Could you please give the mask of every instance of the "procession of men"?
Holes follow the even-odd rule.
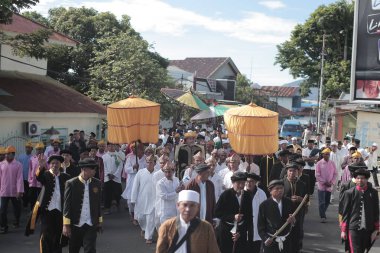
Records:
[[[188,127],[182,125],[176,128],[161,130],[157,143],[113,143],[102,140],[96,140],[93,132],[91,140],[86,140],[83,132],[75,129],[72,141],[66,144],[57,138],[51,138],[50,144],[26,142],[24,151],[17,151],[14,146],[0,147],[0,185],[1,209],[0,232],[4,234],[20,226],[21,210],[27,210],[28,220],[24,235],[31,236],[40,224],[40,252],[60,252],[67,244],[70,253],[78,253],[82,247],[85,253],[96,252],[97,233],[102,233],[103,221],[124,209],[128,210],[126,219],[139,229],[141,237],[147,246],[156,244],[156,252],[231,252],[242,253],[277,252],[294,253],[303,252],[304,224],[309,217],[310,208],[318,210],[320,224],[334,223],[341,234],[345,252],[356,253],[367,252],[379,237],[379,205],[377,173],[378,144],[374,143],[366,150],[360,146],[360,140],[353,137],[350,144],[348,137],[341,141],[309,136],[302,146],[302,140],[291,136],[278,142],[278,152],[264,155],[238,154],[229,144],[228,135],[218,125],[213,132],[196,126]],[[327,212],[331,203],[339,203],[339,215],[328,217]],[[8,218],[9,202],[13,205],[14,220],[10,228]],[[340,197],[334,199],[334,194]]]

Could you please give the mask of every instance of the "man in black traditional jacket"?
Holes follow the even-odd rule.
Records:
[[[218,239],[219,247],[222,253],[230,253],[232,252],[241,253],[250,252],[247,248],[247,230],[252,222],[252,201],[250,193],[244,190],[245,183],[247,179],[247,173],[236,171],[231,178],[233,187],[224,191],[221,195],[216,205],[215,216],[220,219],[220,228],[218,232]]]
[[[292,201],[284,196],[284,182],[281,180],[272,180],[268,186],[271,196],[260,205],[258,223],[258,231],[263,243],[264,253],[293,253],[292,248],[291,241],[289,237],[292,232],[292,228],[295,222],[295,218],[292,216],[293,210],[293,205]],[[288,226],[274,239],[271,238],[286,222],[289,222]]]
[[[379,201],[378,192],[372,186],[368,185],[368,180],[370,176],[370,171],[363,169],[358,169],[353,173],[356,181],[356,186],[345,191],[342,199],[343,207],[341,231],[341,238],[345,240],[348,238],[350,247],[350,253],[363,253],[370,247],[371,243],[379,237]]]
[[[279,161],[273,165],[273,166],[270,173],[269,180],[269,181],[276,180],[280,179],[281,172],[288,162],[288,157],[290,153],[288,150],[283,150],[278,153],[278,157]]]
[[[26,236],[34,232],[37,216],[39,214],[41,218],[40,252],[49,253],[59,253],[63,251],[60,243],[62,231],[62,213],[64,196],[65,182],[71,178],[67,173],[60,172],[63,157],[58,155],[53,155],[48,158],[49,171],[47,168],[46,160],[43,158],[39,159],[39,167],[36,172],[36,179],[41,183],[43,187],[34,208],[26,229]]]
[[[190,131],[190,132],[185,133],[184,137],[185,139],[185,143],[180,145],[176,146],[175,153],[175,161],[178,167],[177,176],[180,179],[182,179],[184,170],[192,163],[193,157],[194,155],[200,151],[204,154],[205,154],[203,146],[196,144],[195,143],[195,139],[197,135],[196,132],[194,132]]]
[[[103,219],[101,213],[101,183],[98,179],[94,178],[98,164],[97,162],[90,158],[85,158],[79,162],[79,166],[81,169],[81,174],[77,177],[73,178],[66,182],[64,198],[63,219],[63,235],[70,238],[69,243],[69,253],[78,253],[83,245],[84,253],[96,253],[96,244],[97,232],[101,232]]]
[[[356,170],[359,169],[367,169],[367,166],[362,162],[358,162],[347,166],[349,170],[352,178],[350,181],[343,183],[340,187],[339,197],[338,214],[340,226],[342,225],[343,204],[343,198],[345,191],[346,191],[356,186],[356,180],[353,175]],[[350,252],[350,246],[349,241],[348,239],[343,241],[345,241],[345,252]],[[370,184],[369,181],[368,184]]]
[[[298,179],[299,171],[299,166],[295,163],[291,163],[286,166],[286,177],[283,179],[284,183],[284,196],[290,199],[293,203],[293,210],[295,210],[302,201],[304,197],[308,192],[309,189],[306,187],[305,183]],[[296,217],[296,222],[291,235],[291,239],[293,247],[293,252],[295,253],[299,252],[302,248],[302,243],[304,234],[303,229],[304,220],[305,214],[305,207],[302,208]]]

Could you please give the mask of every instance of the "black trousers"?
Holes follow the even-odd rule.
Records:
[[[371,232],[367,230],[363,229],[364,230],[349,230],[348,233],[348,238],[350,246],[350,253],[364,253],[366,248],[368,248],[371,242],[370,243],[371,237]]]
[[[41,225],[40,248],[40,253],[62,253],[62,248],[60,244],[60,241],[62,233],[62,229],[63,223],[62,214],[59,210],[55,209],[50,211],[44,209],[41,213]]]
[[[120,183],[115,182],[111,180],[109,181],[104,183],[104,207],[107,209],[111,208],[112,200],[116,200],[117,205],[119,205],[122,191],[122,187],[121,183]]]
[[[37,200],[41,190],[41,188],[37,187],[29,187],[29,199],[31,207],[32,212],[34,207],[34,206]]]
[[[81,227],[79,227],[72,225],[71,228],[71,236],[69,242],[69,253],[79,253],[80,250],[83,245],[84,251],[84,253],[96,253],[97,228],[94,226],[90,226],[86,224]]]
[[[15,225],[19,225],[19,223],[21,212],[21,200],[16,198],[17,197],[1,197],[0,219],[1,220],[0,225],[3,228],[8,229],[8,224],[7,213],[9,201],[11,201],[12,202],[15,219],[14,223]]]
[[[248,240],[247,245],[247,249],[249,249],[249,252],[252,253],[260,253],[262,241],[261,240],[257,241]]]
[[[310,185],[309,194],[312,195],[313,195],[315,187],[316,179],[315,174],[315,170],[312,170],[304,169],[303,172],[304,173],[308,175],[309,175],[310,179]]]
[[[22,200],[23,200],[23,207],[26,208],[28,206],[29,202],[29,184],[28,180],[24,180],[24,192]]]

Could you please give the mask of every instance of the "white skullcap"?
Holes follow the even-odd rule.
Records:
[[[338,144],[338,142],[334,141],[332,143],[331,141],[331,146],[335,145],[336,147]]]
[[[297,140],[297,137],[292,137],[291,140]]]
[[[377,143],[374,143],[371,145],[377,147],[378,146]]]
[[[60,139],[59,138],[59,136],[57,135],[51,135],[50,140]]]
[[[188,201],[195,202],[199,204],[200,196],[198,192],[191,190],[183,190],[179,192],[178,201],[178,203],[184,201]]]
[[[280,140],[282,141],[279,141],[279,145],[286,144],[288,144],[288,141],[284,140]]]
[[[230,143],[229,139],[222,139],[222,144],[229,144]]]

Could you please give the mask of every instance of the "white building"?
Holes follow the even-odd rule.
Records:
[[[60,132],[59,136],[62,141],[67,141],[68,134],[72,132],[74,129],[83,130],[87,133],[94,132],[99,137],[102,126],[102,122],[106,117],[106,108],[102,105],[92,100],[86,96],[63,84],[47,76],[47,59],[42,59],[38,60],[30,57],[20,57],[13,54],[12,49],[9,45],[0,45],[0,52],[1,56],[0,65],[0,145],[15,145],[17,149],[23,151],[23,144],[29,139],[35,142],[48,137],[41,135],[44,131],[52,127],[56,129]],[[14,13],[11,24],[4,25],[0,25],[0,30],[11,36],[23,33],[30,33],[47,27]],[[58,32],[53,32],[49,39],[49,43],[57,43],[75,47],[78,42]]]

